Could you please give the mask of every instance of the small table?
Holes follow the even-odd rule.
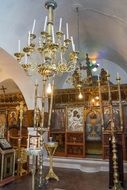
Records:
[[[59,180],[58,176],[54,173],[53,168],[53,156],[55,152],[58,145],[58,142],[49,142],[44,144],[49,156],[49,171],[46,177],[46,180],[50,179],[48,178],[53,178],[57,180],[58,182]]]

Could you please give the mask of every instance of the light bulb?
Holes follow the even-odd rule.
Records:
[[[52,92],[51,83],[48,83],[47,90],[47,94],[51,94]]]
[[[99,100],[99,96],[96,96],[95,99],[98,100]]]
[[[96,64],[96,59],[93,59],[92,62],[92,64]]]
[[[79,99],[83,99],[83,96],[81,92],[80,92],[78,96]]]
[[[94,71],[92,72],[96,72],[97,70],[97,68],[95,66],[92,70]]]

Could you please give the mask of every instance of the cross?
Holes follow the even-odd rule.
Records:
[[[2,84],[2,88],[1,86],[0,90],[4,91],[3,92],[5,96],[5,90],[7,90],[7,88],[5,88]]]

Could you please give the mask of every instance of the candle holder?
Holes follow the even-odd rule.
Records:
[[[119,107],[120,121],[120,128],[122,132],[123,130],[123,116],[122,103],[121,93],[120,82],[121,79],[118,73],[117,72],[116,82],[117,80],[118,89],[119,103]]]
[[[36,165],[36,158],[41,154],[43,153],[41,152],[40,148],[28,148],[26,151],[28,155],[28,156],[32,156],[32,166],[31,170],[32,174],[32,190],[35,190],[35,180],[36,168],[37,170]]]
[[[111,75],[107,74],[108,91],[109,99],[109,103],[111,115],[111,136],[112,150],[112,154],[113,170],[113,180],[114,184],[112,190],[122,190],[122,189],[119,179],[118,163],[118,159],[117,150],[116,145],[117,147],[116,140],[116,134],[117,132],[115,128],[113,113],[113,107],[112,102],[111,91],[110,84],[109,80],[110,76]]]
[[[100,80],[98,75],[98,84],[99,98],[100,107],[101,119],[102,131],[104,131],[104,121],[103,108],[102,100],[101,89],[101,85]]]
[[[44,144],[49,156],[49,171],[46,177],[46,181],[47,180],[51,178],[56,179],[58,182],[59,180],[58,176],[54,173],[53,168],[53,156],[55,152],[58,145],[58,142],[49,142]]]
[[[17,155],[18,153],[17,157],[18,156],[17,163],[18,167],[17,165],[17,174],[18,176],[22,176],[22,170],[21,155],[21,151],[22,151],[21,147],[22,133],[23,119],[24,107],[23,102],[20,102],[19,109],[19,113],[20,127],[19,125],[20,128],[19,133],[18,144],[18,148]]]
[[[118,165],[118,159],[117,152],[116,143],[115,128],[113,120],[111,123],[111,131],[112,129],[111,133],[112,135],[110,136],[112,136],[111,140],[112,146],[112,151],[113,155],[112,153],[113,157],[112,155],[113,167],[113,175],[114,181],[113,179],[114,184],[112,190],[121,190],[123,189],[121,185],[119,180]]]

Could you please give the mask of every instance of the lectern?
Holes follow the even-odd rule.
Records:
[[[8,141],[4,138],[0,138],[0,186],[2,186],[14,180],[15,162],[15,152],[14,150]]]

